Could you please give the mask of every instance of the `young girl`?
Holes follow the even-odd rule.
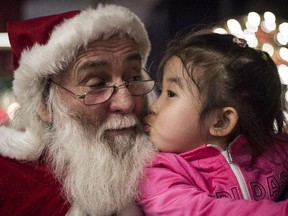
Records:
[[[170,43],[160,68],[163,73],[160,78],[162,85],[162,91],[158,99],[151,107],[151,112],[145,119],[144,128],[150,135],[152,141],[160,152],[156,157],[151,167],[147,167],[147,175],[140,187],[141,198],[140,203],[146,215],[171,215],[175,216],[196,215],[288,215],[288,201],[274,202],[279,200],[285,188],[288,184],[288,137],[282,133],[284,121],[281,98],[281,84],[276,66],[268,54],[248,47],[246,41],[231,35],[222,35],[214,33],[189,33],[183,36],[179,36]]]

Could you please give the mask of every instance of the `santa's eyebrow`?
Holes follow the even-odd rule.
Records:
[[[138,61],[142,61],[142,56],[138,53],[134,53],[127,55],[125,58],[126,61],[133,61],[137,60]]]
[[[82,71],[90,68],[93,68],[101,66],[108,66],[110,65],[108,61],[104,60],[95,60],[91,61],[87,61],[85,62],[80,66],[79,65],[78,71]]]

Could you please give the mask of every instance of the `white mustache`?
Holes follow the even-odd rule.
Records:
[[[131,114],[130,115],[120,116],[114,117],[107,121],[102,125],[102,129],[105,130],[111,130],[127,128],[133,127],[137,126],[138,127],[141,125],[138,119],[135,115]]]

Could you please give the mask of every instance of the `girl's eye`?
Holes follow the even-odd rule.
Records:
[[[176,95],[173,91],[169,90],[167,90],[167,96],[170,97],[175,97]]]

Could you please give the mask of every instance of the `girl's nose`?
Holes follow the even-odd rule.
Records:
[[[157,104],[158,98],[155,102],[154,101],[150,107],[149,114],[154,115],[158,114],[157,113]]]

